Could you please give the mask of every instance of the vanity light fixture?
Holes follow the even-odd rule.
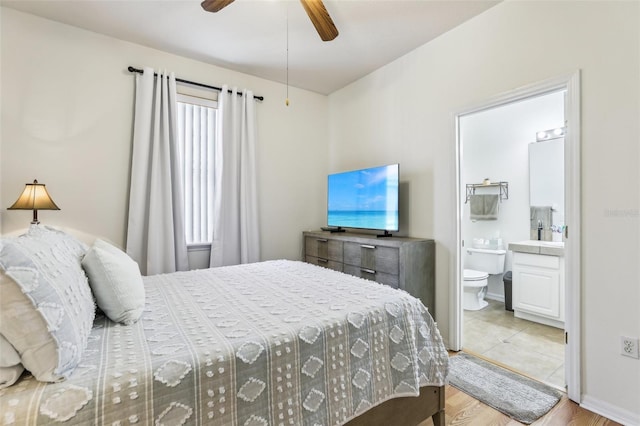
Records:
[[[16,201],[8,210],[33,210],[33,219],[31,224],[37,224],[39,223],[37,215],[37,210],[60,210],[60,209],[51,198],[44,184],[38,183],[38,181],[34,179],[33,183],[27,183],[22,193]]]
[[[565,135],[566,127],[561,127],[557,128],[543,131],[536,132],[536,142],[539,142],[559,138]]]

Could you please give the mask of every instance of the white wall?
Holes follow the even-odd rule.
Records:
[[[529,181],[529,162],[528,145],[536,141],[536,132],[564,126],[564,90],[553,93],[504,105],[463,116],[460,120],[460,137],[462,148],[461,182],[462,226],[461,232],[466,247],[472,247],[472,238],[483,238],[500,237],[503,241],[503,248],[508,249],[508,242],[527,240],[530,238]],[[500,203],[498,220],[470,221],[469,203],[465,204],[466,192],[466,184],[481,183],[485,177],[494,182],[505,181],[509,184],[509,198]],[[504,301],[504,283],[501,275],[490,275],[487,297]],[[512,253],[507,250],[504,271],[511,269]],[[498,193],[498,188],[480,189],[476,193]],[[463,249],[463,265],[468,255]],[[558,187],[562,190],[564,181],[558,181]]]
[[[41,222],[103,236],[119,244],[125,244],[134,92],[134,76],[126,70],[128,66],[161,68],[174,71],[177,77],[218,86],[227,84],[250,89],[266,98],[257,105],[259,136],[257,157],[259,205],[263,259],[284,258],[300,258],[302,249],[301,231],[323,225],[325,218],[323,203],[327,164],[327,97],[310,92],[290,88],[291,107],[284,106],[286,90],[283,85],[126,42],[8,9],[1,8],[1,91],[2,121],[0,155],[0,206],[0,233],[9,233],[27,226],[32,212],[5,210],[14,202],[26,183],[36,178],[45,185],[62,211],[40,211]]]
[[[638,23],[640,2],[506,1],[448,33],[346,87],[330,95],[330,133],[329,168],[335,169],[390,160],[399,161],[408,189],[409,221],[407,231],[411,236],[435,238],[437,244],[436,273],[436,318],[444,337],[449,335],[449,297],[454,267],[455,239],[455,115],[481,102],[520,87],[578,70],[582,70],[582,229],[578,230],[582,238],[582,384],[585,403],[631,424],[640,423],[640,361],[619,355],[620,334],[640,335],[640,216],[639,211],[640,189],[639,161],[640,35]]]

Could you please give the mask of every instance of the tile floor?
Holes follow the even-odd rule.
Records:
[[[487,299],[489,305],[480,311],[464,311],[463,350],[467,350],[510,367],[540,381],[564,390],[564,330],[513,317],[513,312],[505,310],[504,303]]]

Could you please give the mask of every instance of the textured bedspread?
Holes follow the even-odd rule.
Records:
[[[106,425],[153,424],[177,425],[189,424],[263,426],[270,425],[340,425],[371,407],[395,396],[416,396],[421,385],[443,385],[448,368],[448,356],[431,316],[420,302],[402,291],[305,263],[289,261],[271,261],[253,264],[145,277],[146,309],[141,320],[132,326],[123,326],[98,316],[80,365],[68,381],[45,385],[26,375],[14,386],[0,391],[0,423],[5,424],[42,424],[65,420],[67,424],[102,424]]]

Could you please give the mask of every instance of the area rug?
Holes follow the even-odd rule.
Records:
[[[510,417],[524,424],[530,424],[545,414],[556,405],[562,396],[562,392],[538,382],[512,372],[466,353],[461,352],[458,354],[450,357],[449,384]]]

